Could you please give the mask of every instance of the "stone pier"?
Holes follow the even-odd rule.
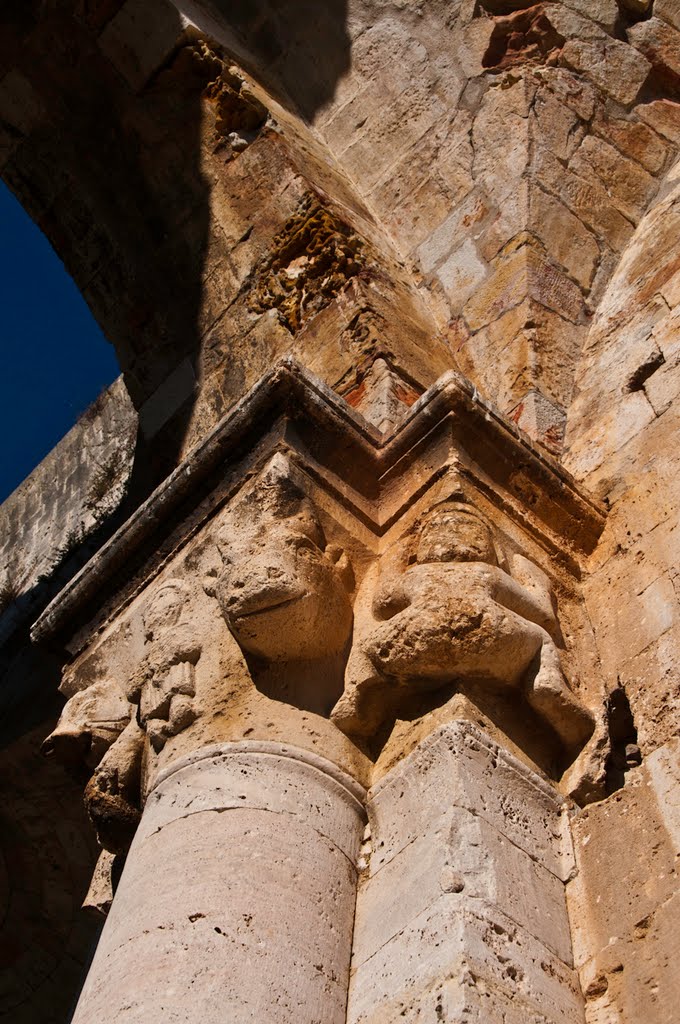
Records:
[[[583,1002],[573,962],[564,886],[573,866],[564,801],[537,775],[469,722],[455,721],[439,728],[374,786],[367,797],[371,828],[370,865],[359,887],[347,1021],[351,1024],[385,1024],[396,1021],[436,1024],[442,1022],[536,1024],[577,1024],[583,1020]]]

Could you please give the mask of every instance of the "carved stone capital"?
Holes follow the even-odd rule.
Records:
[[[395,431],[384,436],[295,364],[286,363],[258,385],[204,444],[149,500],[40,618],[34,636],[62,642],[71,656],[63,687],[70,700],[45,750],[94,771],[85,795],[102,844],[114,853],[125,849],[154,778],[175,760],[213,743],[253,740],[288,742],[322,755],[367,786],[386,749],[397,759],[444,719],[454,697],[458,716],[463,702],[506,745],[557,783],[568,768],[568,790],[587,799],[598,792],[606,747],[598,714],[601,701],[590,632],[579,589],[579,567],[602,525],[602,514],[565,475],[477,399],[460,379],[450,374],[412,405]]]

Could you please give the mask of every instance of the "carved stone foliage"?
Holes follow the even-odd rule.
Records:
[[[299,210],[289,220],[274,240],[272,251],[255,271],[254,286],[249,305],[253,311],[261,313],[272,309],[277,310],[282,324],[292,333],[297,332],[305,321],[329,304],[351,279],[357,275],[366,262],[363,244],[358,236],[331,211],[323,206],[316,196],[310,194],[302,202]]]
[[[437,690],[446,685],[483,687],[500,693],[517,692],[548,723],[573,757],[593,732],[592,717],[575,698],[565,680],[556,641],[560,634],[550,582],[544,572],[521,554],[505,555],[497,533],[481,513],[458,494],[435,505],[406,537],[374,567],[364,582],[351,654],[347,666],[345,692],[332,712],[334,722],[351,736],[373,737],[413,694]]]

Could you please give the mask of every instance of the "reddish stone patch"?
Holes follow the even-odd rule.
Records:
[[[495,24],[487,50],[482,61],[483,67],[501,70],[512,66],[529,62],[549,63],[563,45],[565,40],[555,29],[546,15],[543,6],[539,4],[528,9],[515,12],[509,15],[495,18]]]

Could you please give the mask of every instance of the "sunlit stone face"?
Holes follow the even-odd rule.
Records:
[[[460,562],[477,561],[495,565],[497,561],[490,529],[475,511],[459,505],[444,504],[435,508],[422,527],[416,551],[416,559],[417,563]]]
[[[292,517],[263,523],[259,531],[246,540],[241,539],[223,554],[223,569],[217,588],[217,595],[225,618],[233,635],[245,651],[269,661],[293,661],[329,657],[339,653],[347,642],[351,628],[352,612],[348,594],[333,557],[332,549],[326,548],[320,528],[306,517]]]

